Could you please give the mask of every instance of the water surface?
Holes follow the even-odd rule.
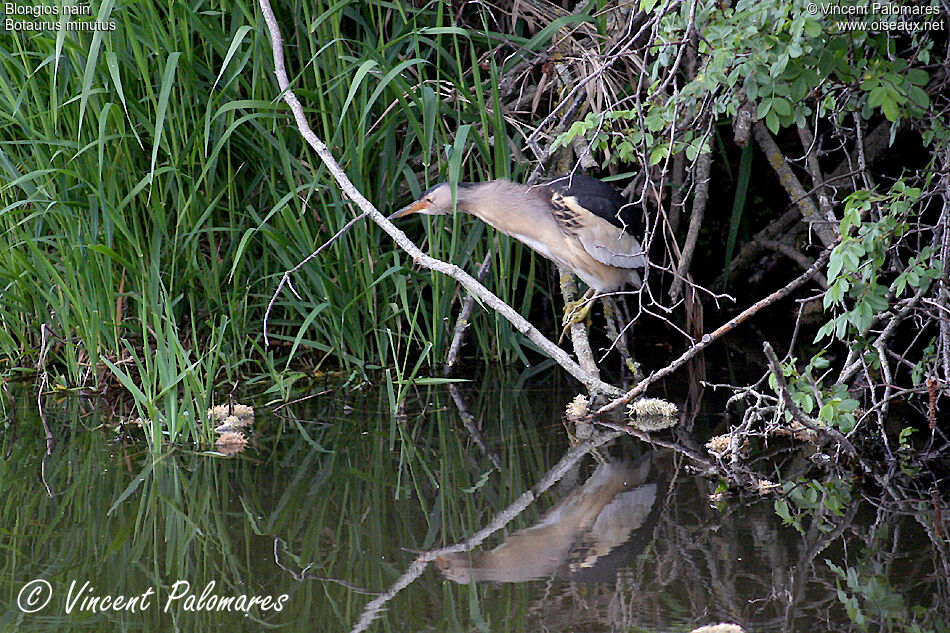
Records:
[[[332,391],[268,415],[260,404],[248,449],[231,459],[212,455],[208,446],[152,457],[141,444],[124,441],[90,403],[77,400],[49,403],[47,414],[58,443],[49,457],[32,398],[19,398],[15,419],[6,423],[0,468],[3,493],[0,581],[0,630],[35,631],[261,631],[348,631],[359,621],[365,606],[403,574],[420,552],[464,541],[532,486],[569,448],[560,414],[573,393],[543,377],[527,387],[507,388],[491,381],[465,387],[455,400],[444,387],[420,387],[410,393],[404,415],[392,415],[385,390],[343,394]],[[821,499],[792,526],[776,515],[773,496],[731,495],[710,501],[718,483],[699,476],[680,455],[624,436],[585,458],[554,487],[471,554],[443,555],[385,605],[369,626],[372,631],[689,631],[692,627],[722,621],[738,622],[751,632],[879,630],[948,630],[948,542],[924,498],[881,502],[857,485],[848,492],[853,502],[831,507]],[[720,421],[712,414],[696,424],[712,428]]]

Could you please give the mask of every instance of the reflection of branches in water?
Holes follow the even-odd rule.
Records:
[[[502,468],[501,463],[496,453],[488,448],[480,431],[480,425],[475,424],[476,419],[468,410],[468,408],[456,384],[450,384],[448,387],[452,399],[455,404],[464,427],[480,450],[488,457],[497,471],[502,472]]]
[[[934,541],[936,553],[933,558],[914,548],[915,536],[909,533],[901,512],[894,512],[893,502],[880,509],[871,529],[857,521],[861,501],[850,504],[839,516],[821,506],[802,535],[790,539],[791,529],[781,525],[767,502],[734,500],[718,510],[696,500],[705,498],[711,486],[705,479],[676,476],[648,548],[623,570],[612,584],[551,583],[528,610],[530,630],[563,631],[626,631],[722,621],[737,621],[750,631],[789,632],[825,624],[828,630],[849,631],[845,611],[839,599],[837,577],[825,560],[854,571],[862,584],[876,578],[904,608],[888,611],[873,604],[868,596],[858,595],[871,622],[878,620],[882,631],[888,622],[912,620],[910,609],[925,599],[930,623],[945,620],[950,603],[946,543]],[[931,526],[917,512],[915,516],[927,532]]]
[[[504,510],[496,515],[486,526],[462,543],[421,553],[409,566],[407,570],[384,592],[366,605],[360,618],[351,630],[354,633],[366,630],[379,614],[388,602],[417,579],[435,559],[454,553],[469,551],[478,546],[494,533],[504,527],[534,503],[538,497],[565,476],[582,458],[595,449],[621,436],[620,432],[608,432],[597,435],[586,441],[580,443],[565,454],[558,463],[545,473],[532,488],[524,492]]]

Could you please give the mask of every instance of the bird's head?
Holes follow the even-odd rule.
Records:
[[[451,187],[448,183],[440,183],[423,192],[419,199],[391,215],[388,219],[394,219],[415,213],[420,213],[430,215],[443,215],[450,214],[453,209],[453,199]],[[459,196],[466,185],[460,182],[457,191]]]

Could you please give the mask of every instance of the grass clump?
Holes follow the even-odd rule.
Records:
[[[443,319],[457,295],[449,279],[410,274],[389,243],[368,223],[335,242],[321,259],[294,276],[294,293],[279,296],[270,319],[272,347],[262,347],[262,316],[280,276],[341,228],[353,213],[320,164],[313,162],[276,93],[269,42],[254,6],[220,2],[104,4],[93,7],[93,18],[115,23],[115,30],[102,32],[10,32],[0,48],[0,362],[0,375],[9,377],[16,368],[34,368],[68,386],[98,393],[115,384],[132,393],[140,417],[161,421],[151,441],[208,434],[201,422],[215,386],[249,374],[279,376],[292,369],[307,375],[327,366],[358,372],[401,364],[429,343],[438,358],[451,335]],[[356,185],[385,210],[430,183],[446,177],[430,169],[448,154],[447,168],[463,179],[512,174],[509,147],[513,136],[490,87],[499,69],[493,61],[484,69],[472,63],[497,36],[449,25],[446,7],[438,3],[419,8],[303,1],[281,6],[290,37],[289,62],[317,133],[326,139]],[[469,267],[486,253],[479,224],[467,231],[456,221],[449,231],[431,232],[429,247],[436,254]],[[486,355],[510,360],[520,355],[520,337],[492,318],[479,334]],[[504,237],[496,254],[496,271],[519,271],[524,248]],[[495,278],[495,290],[505,298],[525,293],[524,280],[517,274]]]

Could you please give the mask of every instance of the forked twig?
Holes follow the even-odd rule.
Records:
[[[263,329],[265,348],[269,343],[268,331],[267,327],[270,313],[275,302],[281,290],[285,284],[289,286],[297,298],[300,298],[290,282],[291,275],[296,272],[313,259],[345,233],[354,225],[368,215],[367,211],[353,218],[333,236],[303,260],[291,269],[285,271],[267,306],[264,317],[263,324]]]

